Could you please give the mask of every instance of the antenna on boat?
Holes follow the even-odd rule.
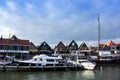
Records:
[[[100,16],[98,12],[98,50],[100,50]]]

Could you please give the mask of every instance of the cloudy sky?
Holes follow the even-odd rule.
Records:
[[[97,40],[97,33],[98,26],[97,28],[98,23],[97,19],[98,15],[98,13],[100,14],[101,28],[101,39],[106,41],[107,40],[111,39],[114,41],[120,41],[120,0],[0,0],[0,37],[1,35],[4,37],[9,37],[9,32],[11,35],[15,35],[19,38],[24,39],[28,39],[37,45],[38,45],[42,42],[45,41],[50,45],[54,45],[58,44],[59,41],[63,41],[63,43],[67,44],[73,40],[75,40],[78,44],[84,41],[89,44],[95,45],[95,43]]]

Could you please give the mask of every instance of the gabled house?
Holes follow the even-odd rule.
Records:
[[[84,43],[86,42],[82,42],[79,48],[79,50],[89,50],[86,44]]]
[[[111,47],[106,45],[107,44],[100,44],[100,46],[99,44],[100,50],[107,51],[111,50]]]
[[[86,55],[87,55],[91,52],[92,52],[87,46],[84,41],[83,44],[82,42],[79,48],[80,53],[82,53]]]
[[[54,50],[54,54],[64,54],[68,53],[68,50],[66,46],[64,45],[62,41],[60,41],[57,45]]]
[[[117,50],[117,47],[115,43],[111,40],[110,40],[108,41],[107,41],[106,45],[109,46],[111,51]]]
[[[52,54],[52,50],[50,46],[45,42],[43,42],[43,44],[42,42],[40,46],[38,46],[38,53],[41,54],[48,54],[48,55]]]
[[[112,41],[113,40],[108,40],[106,43],[102,44],[100,44],[100,50],[108,51],[112,51],[110,52],[115,53],[120,52],[120,44],[118,42],[117,44]]]
[[[67,48],[71,54],[75,54],[78,49],[78,45],[77,44],[73,39],[68,46],[67,47]]]
[[[29,53],[30,44],[29,40],[25,40],[17,38],[14,34],[11,38],[5,38],[1,37],[0,40],[0,54],[2,55],[6,55],[15,56],[17,58],[26,58]]]
[[[99,47],[100,45],[100,50],[108,51],[112,51],[117,50],[117,47],[115,43],[111,40],[108,41],[104,44],[100,44]]]
[[[36,45],[32,43],[34,42],[30,42],[30,47],[29,51],[30,55],[36,55],[38,52],[38,50],[36,46],[34,46]]]

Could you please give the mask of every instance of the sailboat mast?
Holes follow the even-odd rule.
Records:
[[[98,12],[98,50],[100,50],[100,16]]]

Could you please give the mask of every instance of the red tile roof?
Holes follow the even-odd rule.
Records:
[[[112,41],[112,40],[108,40],[106,44],[108,46],[112,46],[116,44]]]
[[[0,38],[0,44],[9,44],[22,45],[29,45],[29,43],[30,45],[29,40],[25,40],[19,39],[15,37],[15,39],[11,38],[10,39],[6,38]]]
[[[120,46],[120,43],[116,43],[116,46]]]
[[[0,39],[0,44],[16,44],[25,45],[29,45],[29,40],[23,40],[17,39],[17,40],[5,39]]]
[[[104,48],[106,44],[99,44],[99,48],[102,49]]]

